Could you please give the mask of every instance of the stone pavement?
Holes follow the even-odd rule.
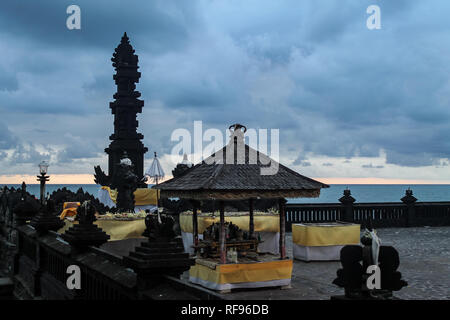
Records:
[[[408,286],[393,294],[397,297],[403,299],[450,299],[450,227],[420,227],[418,228],[392,228],[378,229],[377,232],[383,245],[392,245],[398,250],[400,257],[400,265],[399,270],[402,274],[403,279],[408,282]],[[292,279],[292,288],[283,290],[275,288],[270,289],[234,290],[230,293],[220,295],[227,299],[240,299],[251,300],[255,299],[266,300],[329,300],[331,295],[338,295],[344,293],[342,289],[332,284],[337,270],[340,266],[340,262],[305,262],[294,260],[294,265]],[[291,233],[287,233],[287,254],[292,257],[292,242]]]

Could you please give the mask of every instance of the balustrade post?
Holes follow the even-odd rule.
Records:
[[[416,222],[415,207],[415,203],[418,199],[413,196],[413,191],[409,189],[405,191],[405,196],[401,198],[401,200],[406,206],[406,227],[410,227],[415,226]]]
[[[353,208],[353,204],[356,200],[351,195],[351,190],[347,189],[343,191],[343,196],[338,200],[342,203],[343,207],[341,219],[346,222],[354,222]]]

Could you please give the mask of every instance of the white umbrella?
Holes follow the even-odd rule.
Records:
[[[157,157],[157,155],[155,151],[154,154],[154,158],[152,163],[145,175],[151,178],[156,183],[154,184],[158,184],[158,180],[162,179],[165,175],[163,170]]]

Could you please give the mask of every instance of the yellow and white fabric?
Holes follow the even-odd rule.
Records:
[[[135,212],[149,209],[151,213],[152,212],[156,211],[158,207],[159,190],[155,189],[143,188],[139,188],[134,192],[135,200]],[[100,202],[107,206],[111,208],[116,206],[117,191],[106,186],[101,186],[98,192],[98,198]]]
[[[80,206],[80,202],[64,202],[63,206],[63,210],[60,216],[60,218],[61,220],[65,218],[66,217],[71,217],[76,216],[77,212],[77,208]]]
[[[340,260],[340,251],[344,245],[360,244],[360,224],[342,223],[335,223],[303,224],[293,224],[292,227],[293,254],[295,259],[306,261],[325,261]]]
[[[139,219],[135,220],[98,220],[93,222],[110,236],[109,241],[115,241],[134,238],[144,238],[142,235],[146,228],[145,223],[145,219]],[[74,224],[78,224],[78,221],[74,221],[74,222],[66,220],[64,227],[58,230],[58,233],[64,233],[68,229]]]
[[[254,215],[254,232],[259,234],[263,242],[258,245],[258,252],[263,253],[268,253],[279,254],[279,215]],[[192,213],[183,213],[179,214],[181,233],[184,247],[186,252],[193,254],[195,250],[192,248],[193,242],[193,230]],[[203,239],[203,231],[212,224],[220,222],[220,216],[198,216],[198,233],[199,239]],[[249,217],[248,213],[231,216],[225,216],[225,221],[229,222],[230,221],[244,231],[249,231]]]
[[[195,265],[190,268],[189,275],[190,282],[215,290],[227,290],[239,288],[253,288],[279,286],[285,286],[290,285],[292,274],[293,260],[280,260],[265,262],[260,262],[240,264],[218,264],[214,266],[209,266],[201,263],[197,260]]]

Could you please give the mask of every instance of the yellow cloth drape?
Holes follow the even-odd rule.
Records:
[[[68,217],[76,216],[78,206],[80,206],[80,202],[64,202],[63,206],[63,210],[60,216],[61,221],[63,218]]]
[[[259,215],[261,216],[254,215],[254,232],[279,232],[279,216],[275,215]],[[230,221],[241,229],[245,231],[249,231],[249,215],[245,215],[243,216],[225,216],[225,221],[230,222]],[[189,233],[193,233],[193,227],[192,214],[185,214],[181,213],[179,217],[181,231]],[[198,231],[201,235],[207,227],[214,223],[220,222],[220,217],[198,217]]]
[[[145,224],[145,219],[140,219],[136,220],[123,221],[113,220],[98,220],[93,222],[110,236],[109,241],[113,241],[126,239],[133,238],[143,238],[142,235],[146,227]],[[64,227],[58,230],[58,233],[63,233],[73,225],[78,223],[78,221],[72,222],[66,220]]]
[[[277,280],[286,279],[291,279],[292,274],[293,262],[292,260],[277,260],[279,261],[262,262],[243,264],[232,264],[218,265],[215,270],[203,265],[196,264],[190,268],[189,274],[192,277],[219,284],[250,282],[256,282]]]
[[[340,225],[341,224],[329,225],[314,225],[292,224],[292,233],[293,243],[304,246],[330,246],[339,245],[360,244],[360,225],[356,224]]]
[[[159,189],[139,188],[134,192],[135,201],[135,205],[153,205],[157,206],[158,205],[159,193]],[[108,191],[112,201],[116,204],[117,192],[117,191],[106,186],[102,186],[101,188]]]

